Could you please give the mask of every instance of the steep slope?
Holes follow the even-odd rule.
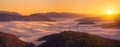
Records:
[[[20,40],[15,36],[11,34],[5,33],[0,32],[0,47],[31,47],[35,46],[31,43],[28,43]]]
[[[40,47],[120,47],[120,41],[109,39],[101,37],[95,35],[91,35],[87,33],[79,32],[66,31],[58,34],[53,34],[48,36],[42,37],[44,38],[39,39],[39,41],[46,40],[46,42],[41,45],[37,46]]]

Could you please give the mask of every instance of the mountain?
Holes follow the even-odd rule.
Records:
[[[1,11],[0,12],[0,21],[50,21],[63,20],[75,20],[79,18],[82,19],[80,18],[89,17],[94,17],[97,15],[89,14],[81,14],[75,13],[63,12],[59,13],[61,12],[55,12],[41,13],[36,13],[25,16],[22,15],[15,12]]]
[[[52,18],[57,20],[61,20],[64,19],[65,20],[70,19],[74,19],[82,17],[81,15],[80,17],[80,15],[76,13],[72,13],[62,12],[63,13],[55,12],[47,12],[49,13],[45,13],[44,15]]]
[[[79,22],[78,25],[83,24],[95,24],[95,22],[99,21],[95,18],[91,18],[85,17],[87,18],[83,18],[75,20],[75,21]]]
[[[63,13],[65,12],[61,13],[53,12],[49,12],[45,14],[51,16],[49,17],[58,18],[64,18],[65,16],[65,18],[69,17],[73,17],[73,14],[75,18],[77,15],[78,14],[72,13]]]
[[[88,34],[88,33],[73,31],[66,31],[61,33],[49,35],[41,38],[37,41],[41,41],[45,40],[47,42],[45,42],[41,45],[37,46],[40,47],[120,47],[120,41],[116,40],[109,39],[94,35]]]
[[[11,34],[5,33],[0,32],[0,47],[31,47],[35,46],[31,43],[28,43],[18,39],[17,37]]]
[[[30,16],[24,16],[14,12],[1,11],[0,12],[0,21],[56,21],[54,20],[53,20],[50,18],[46,16],[44,16],[38,13],[29,15]]]
[[[4,11],[0,11],[0,21],[11,21],[18,20],[22,15],[19,14],[15,12],[10,12]]]
[[[30,15],[25,17],[24,15],[24,19],[26,20],[31,21],[55,21],[53,20],[49,17],[41,14],[42,13],[34,13],[36,14],[32,14]]]

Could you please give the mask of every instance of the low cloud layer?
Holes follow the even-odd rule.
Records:
[[[17,36],[22,40],[28,42],[33,42],[37,40],[39,38],[43,37],[43,36],[55,33],[57,33],[68,30],[77,31],[75,30],[82,32],[89,32],[87,33],[98,35],[103,37],[108,38],[119,40],[120,40],[120,36],[119,38],[120,34],[119,36],[120,30],[118,29],[106,29],[98,27],[95,27],[95,25],[81,25],[77,26],[77,22],[69,21],[54,22],[37,22],[33,21],[35,22],[30,21],[32,22],[17,21],[11,21],[7,22],[0,22],[0,31],[3,32],[9,33],[13,34]],[[79,27],[79,29],[76,28]]]

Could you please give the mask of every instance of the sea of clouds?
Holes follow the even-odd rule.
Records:
[[[35,21],[37,22],[31,21],[10,21],[8,22],[0,22],[0,32],[10,33],[16,35],[20,39],[27,42],[33,42],[42,37],[46,35],[54,34],[55,33],[59,33],[63,31],[68,31],[69,30],[73,31],[86,32],[92,34],[101,36],[107,38],[113,39],[120,40],[120,30],[118,29],[106,29],[99,27],[96,26],[96,24],[91,25],[81,24],[83,25],[78,25],[78,22],[72,21],[65,21],[51,22],[39,22]]]

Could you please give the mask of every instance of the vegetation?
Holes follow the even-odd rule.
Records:
[[[28,43],[20,40],[15,36],[11,34],[5,33],[0,32],[0,47],[31,47],[35,46],[31,43]]]
[[[81,32],[70,31],[66,31],[58,34],[54,34],[46,36],[38,40],[39,41],[46,40],[46,42],[41,45],[37,46],[40,47],[120,47],[120,41],[109,39],[108,39],[94,35],[91,35],[87,33]]]

